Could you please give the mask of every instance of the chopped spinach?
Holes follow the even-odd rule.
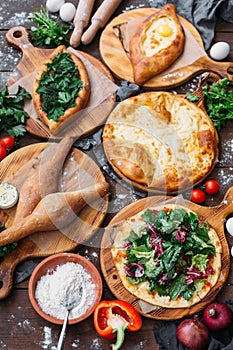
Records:
[[[80,90],[83,86],[83,82],[80,78],[78,69],[73,60],[71,56],[67,52],[62,52],[54,57],[53,61],[47,64],[47,69],[43,72],[40,80],[39,85],[36,91],[39,93],[42,100],[42,110],[47,113],[48,119],[53,119],[56,123],[60,116],[64,114],[66,110],[76,105],[76,99],[78,94]]]

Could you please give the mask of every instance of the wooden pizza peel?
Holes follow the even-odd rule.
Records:
[[[6,255],[0,263],[0,300],[9,295],[13,285],[13,280],[15,267],[21,262],[33,258],[39,258],[46,257],[55,253],[68,252],[75,250],[79,245],[89,240],[96,232],[101,225],[105,217],[108,206],[108,196],[104,199],[100,198],[96,201],[84,207],[78,215],[74,223],[70,225],[65,232],[59,231],[42,232],[33,234],[19,241],[18,246],[11,252]],[[72,173],[75,172],[75,179],[77,188],[84,188],[100,182],[105,181],[103,173],[94,161],[84,153],[73,147],[72,152],[72,156],[68,157],[63,168],[67,173],[72,167]],[[38,143],[20,148],[9,155],[0,163],[0,183],[5,182],[15,176],[17,177],[17,171],[28,162],[38,157],[48,144],[46,141],[45,143]],[[10,226],[14,213],[2,210],[0,210],[0,222]]]
[[[202,40],[199,33],[192,24],[182,17],[178,16],[182,25],[188,32],[191,35],[197,49],[203,52],[203,56],[198,58],[198,59],[187,65],[183,55],[178,59],[180,68],[172,70],[172,66],[163,72],[146,82],[142,87],[144,88],[157,90],[175,87],[187,81],[194,76],[204,71],[212,71],[217,73],[221,76],[233,81],[233,62],[220,62],[212,60],[205,52]],[[106,26],[101,35],[99,47],[101,56],[103,61],[106,65],[118,79],[127,81],[134,83],[132,66],[124,44],[124,31],[123,31],[117,35],[116,30],[127,25],[132,21],[148,16],[154,13],[157,10],[153,8],[141,8],[125,12],[116,17]],[[192,61],[192,54],[196,55],[195,50],[191,44],[191,50],[186,54],[190,57],[190,61]],[[187,41],[191,38],[190,36]]]
[[[33,77],[33,72],[44,63],[55,49],[45,49],[34,47],[29,40],[29,33],[26,28],[21,26],[11,28],[7,33],[6,38],[9,44],[22,52],[22,57],[16,68],[7,81],[7,85],[10,87],[22,78],[29,79],[28,84],[30,84]],[[104,122],[106,118],[114,106],[115,100],[115,93],[112,93],[103,101],[95,106],[91,113],[87,112],[80,120],[79,127],[79,133],[78,137],[83,137],[89,135],[98,129]],[[25,127],[28,132],[36,137],[48,139],[52,136],[48,128],[42,123],[31,117],[29,117]],[[104,75],[113,83],[113,78],[110,72],[106,66],[94,57],[84,52],[78,51],[76,52],[79,54]],[[92,84],[98,84],[97,81]]]
[[[214,228],[218,235],[222,245],[222,255],[221,260],[222,264],[219,278],[217,282],[211,289],[207,295],[198,303],[188,308],[165,308],[158,306],[152,306],[148,304],[150,311],[146,312],[142,308],[141,300],[126,290],[122,283],[119,275],[112,258],[111,249],[118,225],[139,212],[147,208],[152,207],[170,200],[174,200],[174,197],[168,196],[153,196],[141,199],[129,205],[121,210],[110,222],[104,232],[101,244],[100,260],[102,272],[107,284],[114,296],[118,299],[124,300],[132,304],[143,316],[159,320],[172,320],[190,316],[202,310],[209,304],[214,301],[224,284],[227,280],[230,267],[230,257],[228,243],[225,234],[225,220],[233,211],[233,186],[227,192],[222,202],[218,205],[214,207],[207,207],[198,205],[187,200],[184,200],[184,206],[198,214],[204,217],[207,222]]]

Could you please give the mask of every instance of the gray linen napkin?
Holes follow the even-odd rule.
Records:
[[[215,29],[217,18],[219,18],[231,23],[233,23],[233,0],[169,0],[150,0],[150,7],[160,8],[169,3],[173,4],[176,8],[177,14],[183,17],[193,24],[199,32],[201,36],[206,50],[209,49],[210,46],[214,37]]]

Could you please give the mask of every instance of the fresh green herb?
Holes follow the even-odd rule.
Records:
[[[229,89],[230,82],[228,78],[222,78],[218,83],[213,83],[209,86],[205,84],[202,88],[203,92],[206,111],[209,116],[213,122],[214,126],[219,130],[226,125],[227,120],[233,119],[233,91]],[[196,101],[196,96],[187,92],[186,97],[191,101]]]
[[[83,85],[83,81],[80,80],[79,73],[78,69],[73,60],[69,54],[64,52],[55,56],[52,62],[47,65],[47,69],[43,72],[37,91],[39,93],[42,100],[42,108],[44,112],[46,112],[49,119],[52,119],[57,122],[60,116],[63,115],[66,110],[76,105],[76,98],[79,92]]]
[[[4,257],[6,254],[10,252],[18,245],[17,242],[16,242],[0,247],[0,259]],[[1,232],[6,229],[5,225],[1,225],[0,228],[0,232]]]
[[[199,100],[199,97],[189,92],[186,93],[186,98],[192,102],[195,102]]]
[[[205,281],[209,275],[215,271],[207,270],[209,258],[215,254],[215,247],[211,242],[208,233],[209,226],[207,222],[202,219],[200,220],[198,215],[194,213],[188,213],[183,209],[165,210],[155,211],[148,209],[143,213],[142,218],[144,222],[138,232],[131,231],[126,241],[126,253],[125,270],[126,276],[130,283],[137,284],[145,281],[149,281],[149,292],[158,291],[159,296],[169,296],[172,300],[176,300],[180,295],[186,300],[190,300],[198,285],[197,281]]]
[[[16,243],[18,242],[13,242],[15,243],[11,243],[7,245],[3,246],[0,247],[0,258],[4,257],[5,255],[9,253],[14,249],[15,249],[18,244]]]
[[[0,91],[0,132],[5,132],[9,135],[13,137],[18,137],[19,135],[23,135],[26,131],[24,125],[26,121],[29,116],[26,111],[23,110],[24,106],[24,99],[31,99],[31,95],[23,88],[19,86],[17,91],[14,95],[9,93],[8,87],[5,87],[1,93]]]
[[[49,16],[48,10],[42,6],[40,11],[34,11],[33,15],[29,17],[36,23],[37,27],[33,26],[31,27],[32,35],[32,39],[35,46],[47,46],[53,48],[63,44],[67,46],[69,45],[69,42],[65,35],[69,32],[69,26],[65,25],[60,25],[58,21],[52,20]]]

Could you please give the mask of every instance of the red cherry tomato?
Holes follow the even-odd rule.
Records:
[[[1,145],[0,146],[0,161],[6,157],[7,155],[7,153],[6,148]]]
[[[190,200],[195,203],[201,204],[202,203],[206,200],[206,196],[204,192],[202,190],[198,189],[194,189],[194,191],[193,189],[190,196]]]
[[[219,192],[220,187],[219,183],[215,180],[208,180],[205,184],[205,191],[209,194],[215,194]]]
[[[15,141],[13,137],[9,136],[7,136],[3,137],[0,141],[0,145],[1,145],[6,148],[11,149],[14,147],[15,143]]]

